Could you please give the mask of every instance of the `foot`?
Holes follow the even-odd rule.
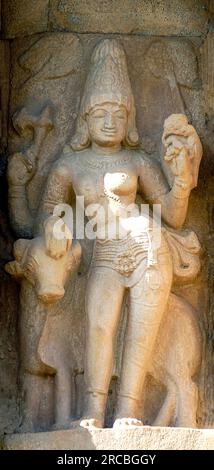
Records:
[[[133,418],[128,418],[124,417],[122,418],[117,418],[114,423],[113,426],[114,429],[119,428],[125,428],[138,427],[143,426],[143,422],[139,419]]]
[[[34,423],[30,420],[24,420],[18,427],[15,431],[17,433],[35,433],[36,431],[36,429]]]
[[[80,426],[86,428],[99,428],[97,429],[103,428],[103,420],[100,418],[82,418],[80,422]]]
[[[76,428],[80,426],[81,427],[89,429],[98,429],[103,428],[103,419],[100,417],[82,417],[81,419],[75,420],[70,423],[70,429]]]
[[[51,428],[52,431],[56,431],[61,430],[70,429],[70,421],[65,421],[67,422],[60,422],[62,423],[58,422],[54,423]]]
[[[80,420],[76,421],[76,425],[88,429],[99,429],[104,427],[104,419],[106,403],[107,398],[107,394],[96,392],[87,392],[87,403],[84,411],[83,416]]]

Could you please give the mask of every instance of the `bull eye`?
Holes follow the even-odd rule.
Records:
[[[32,278],[33,274],[34,274],[34,270],[32,265],[27,265],[25,269],[25,276],[28,277]]]
[[[30,266],[28,265],[25,270],[27,272],[25,273],[32,274],[33,272],[32,266]]]

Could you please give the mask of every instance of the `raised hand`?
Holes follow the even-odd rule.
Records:
[[[45,221],[44,225],[45,241],[46,247],[46,251],[49,256],[55,259],[58,259],[66,254],[66,252],[70,249],[72,242],[72,236],[71,232],[68,227],[65,223],[60,217],[56,216],[51,216]]]
[[[177,186],[180,186],[186,189],[190,190],[197,186],[199,167],[202,156],[202,146],[198,135],[194,127],[188,123],[187,115],[182,114],[172,114],[165,120],[162,140],[165,150],[164,161],[167,177],[170,181],[175,180]]]
[[[192,166],[190,156],[188,150],[185,146],[179,147],[169,146],[165,155],[164,159],[170,167],[172,174],[176,177],[177,181],[180,180],[180,186],[184,189],[190,189],[192,185],[193,181],[192,170]]]

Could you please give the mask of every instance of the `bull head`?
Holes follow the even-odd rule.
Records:
[[[72,244],[69,250],[59,259],[54,259],[47,254],[44,238],[42,237],[38,237],[32,240],[20,239],[14,243],[14,254],[15,260],[6,264],[5,269],[8,273],[12,275],[15,279],[20,280],[24,278],[28,280],[35,288],[37,296],[42,302],[47,304],[55,302],[63,297],[65,292],[64,287],[66,281],[71,273],[75,271],[79,263],[81,255],[81,248],[78,242]]]

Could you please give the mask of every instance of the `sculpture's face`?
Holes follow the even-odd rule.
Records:
[[[91,141],[101,146],[105,147],[109,147],[121,144],[125,137],[127,128],[127,112],[125,107],[116,103],[103,103],[103,104],[95,106],[89,113],[87,117],[87,122],[88,126],[89,134]]]

